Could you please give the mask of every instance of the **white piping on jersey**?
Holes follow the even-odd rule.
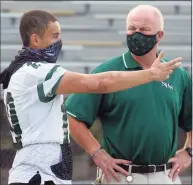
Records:
[[[75,114],[68,112],[70,111],[66,111],[67,113],[74,117],[76,117],[76,115],[73,115]]]

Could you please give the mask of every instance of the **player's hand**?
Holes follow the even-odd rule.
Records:
[[[160,62],[163,57],[164,53],[162,52],[161,51],[159,55],[152,65],[150,69],[153,75],[153,80],[156,81],[163,81],[168,79],[170,74],[172,74],[173,70],[174,70],[180,66],[181,65],[182,57],[177,58],[167,62],[163,63]]]
[[[190,166],[192,160],[190,156],[188,155],[187,151],[183,149],[183,150],[180,151],[176,153],[176,155],[170,159],[169,160],[168,162],[172,162],[172,168],[169,173],[168,175],[170,179],[171,177],[173,182],[174,180],[175,182],[175,180],[179,174],[180,173]]]
[[[103,150],[100,150],[93,158],[94,161],[97,166],[102,170],[107,181],[108,182],[110,182],[111,175],[112,176],[119,182],[120,182],[120,178],[119,177],[115,171],[115,170],[121,173],[126,176],[128,176],[128,172],[124,170],[124,169],[119,166],[118,165],[118,164],[122,164],[127,165],[131,163],[131,161],[124,160],[120,159],[115,159],[113,158],[107,153]]]

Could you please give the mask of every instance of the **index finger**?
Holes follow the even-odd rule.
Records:
[[[118,164],[131,164],[132,162],[127,160],[119,159],[114,159],[115,163]]]
[[[162,57],[163,59],[164,54],[164,53],[165,52],[161,51],[158,56],[157,59],[159,61],[161,61]]]

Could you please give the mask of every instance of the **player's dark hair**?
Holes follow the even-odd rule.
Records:
[[[30,43],[30,39],[31,35],[35,33],[36,34],[41,37],[43,37],[44,34],[46,29],[47,29],[50,22],[54,22],[58,20],[57,19],[55,16],[48,12],[41,10],[33,10],[24,14],[21,19],[20,24],[20,28],[19,26],[20,31],[20,35],[24,46],[28,47]]]

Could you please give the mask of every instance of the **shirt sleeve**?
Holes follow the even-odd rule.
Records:
[[[184,79],[185,87],[183,93],[182,105],[179,117],[179,127],[183,129],[184,131],[189,132],[191,129],[192,131],[192,81],[190,75],[184,69]]]
[[[42,70],[43,75],[44,74],[43,80],[39,80],[41,81],[37,84],[37,90],[38,96],[40,101],[45,103],[51,101],[56,95],[56,91],[60,81],[62,77],[67,70],[62,67],[58,65],[49,65],[51,66],[46,66],[46,68],[42,66],[41,70],[39,72],[40,74]],[[44,72],[47,71],[46,73]]]
[[[99,115],[99,109],[101,113],[102,107],[101,102],[101,100],[103,96],[102,94],[90,93],[87,93],[83,94],[73,94],[69,96],[65,103],[67,114],[73,117],[77,120],[83,122],[89,128],[91,127],[96,119]],[[98,72],[95,69],[92,73],[93,74]]]

